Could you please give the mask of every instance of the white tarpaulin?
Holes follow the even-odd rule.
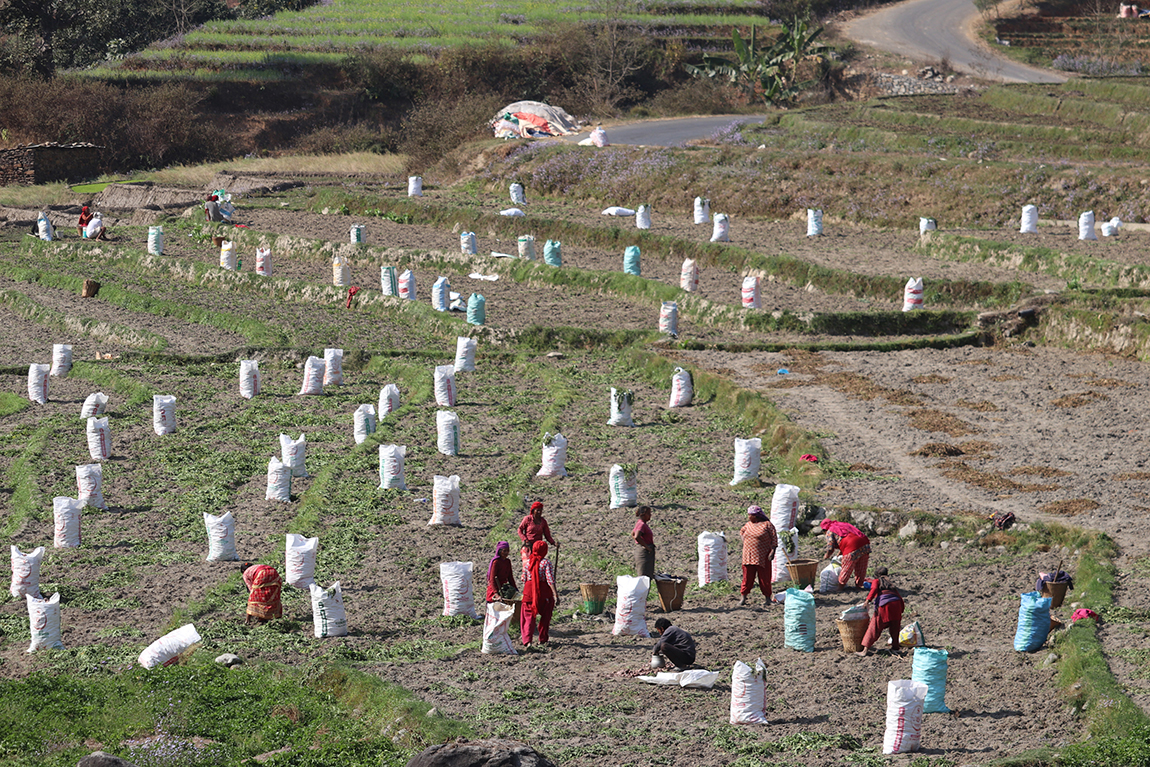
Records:
[[[497,138],[509,136],[529,138],[535,135],[549,135],[553,136],[574,134],[582,131],[575,119],[563,109],[535,101],[520,101],[508,105],[494,116],[490,123]]]

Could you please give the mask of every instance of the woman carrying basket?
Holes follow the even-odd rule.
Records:
[[[872,647],[885,629],[889,629],[893,644],[892,652],[898,654],[900,645],[899,635],[904,604],[901,594],[889,577],[887,568],[883,567],[877,569],[866,600],[866,604],[875,603],[876,609],[862,641],[863,650],[855,654],[864,657],[872,653]]]

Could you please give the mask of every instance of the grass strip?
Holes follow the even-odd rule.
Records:
[[[12,539],[29,519],[43,521],[48,518],[44,512],[46,503],[39,482],[40,473],[37,468],[46,451],[49,441],[58,434],[64,419],[58,416],[46,419],[24,440],[24,446],[5,474],[5,484],[12,488],[8,510],[0,534]]]

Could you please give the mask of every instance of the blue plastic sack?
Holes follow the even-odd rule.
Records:
[[[638,246],[627,246],[624,255],[624,272],[636,276],[641,276],[640,249]]]
[[[914,650],[912,669],[912,681],[917,681],[926,684],[928,688],[923,709],[925,713],[950,712],[944,701],[948,667],[948,651],[944,650],[919,647]]]
[[[483,295],[474,292],[468,299],[467,308],[467,323],[475,325],[481,325],[485,324],[485,299]]]
[[[557,267],[562,267],[561,246],[561,242],[548,239],[544,246],[544,261],[548,266]]]
[[[788,587],[786,594],[784,614],[785,646],[805,652],[813,652],[815,643],[815,600],[813,595],[803,590]]]
[[[1045,642],[1051,628],[1050,613],[1051,598],[1043,597],[1036,591],[1022,593],[1016,635],[1014,641],[1014,650],[1021,652],[1033,652],[1041,648]]]

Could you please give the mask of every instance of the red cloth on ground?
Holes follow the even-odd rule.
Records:
[[[743,578],[740,590],[740,594],[745,595],[749,594],[754,586],[756,575],[761,592],[766,596],[770,596],[771,592],[771,577],[769,565],[756,565],[742,564]]]

